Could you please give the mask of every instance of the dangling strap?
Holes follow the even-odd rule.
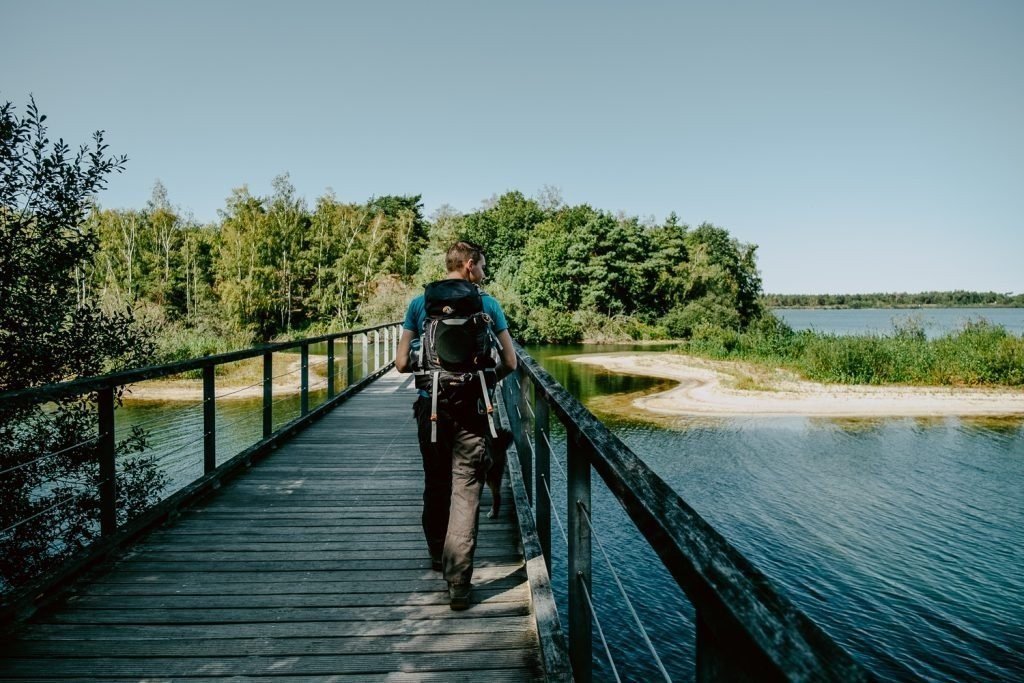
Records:
[[[486,407],[486,413],[491,434],[493,438],[498,438],[493,419],[493,407],[490,400],[484,372],[479,370],[477,374],[480,380],[484,403]]]
[[[439,382],[439,371],[434,371],[432,380],[431,403],[431,443],[436,443],[437,439],[437,425],[438,415],[437,410]]]

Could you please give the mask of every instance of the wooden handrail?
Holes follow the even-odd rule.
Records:
[[[519,392],[505,385],[505,404],[519,404],[520,396],[526,397],[525,382],[533,384],[535,423],[556,416],[566,430],[567,444],[569,565],[569,648],[576,681],[590,681],[590,618],[587,606],[578,604],[576,584],[589,583],[590,556],[589,531],[576,520],[580,505],[589,512],[589,470],[594,468],[694,606],[697,613],[697,680],[763,681],[776,680],[870,681],[874,677],[774,587],[768,578],[717,532],[641,459],[517,344]],[[549,484],[546,444],[541,446],[540,424],[535,424],[537,436],[531,448],[528,422],[520,412],[519,419],[511,419],[520,459],[529,460],[535,447],[539,452],[535,493],[538,526],[550,524],[542,485]],[[538,529],[541,538],[550,538],[550,529]]]

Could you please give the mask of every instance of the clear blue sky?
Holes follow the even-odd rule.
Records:
[[[113,152],[128,154],[129,166],[99,199],[105,207],[142,207],[159,177],[173,202],[203,221],[214,220],[232,188],[246,183],[255,194],[269,194],[271,178],[285,171],[310,204],[329,187],[347,202],[384,194],[422,194],[428,215],[443,203],[470,212],[492,195],[516,188],[531,196],[547,184],[561,189],[564,200],[661,220],[672,210],[688,223],[712,222],[757,245],[766,291],[783,293],[948,290],[1024,291],[1024,1],[708,2],[70,2],[5,0],[0,60],[0,97],[23,107],[30,93],[50,119],[51,133],[77,143],[102,127]]]

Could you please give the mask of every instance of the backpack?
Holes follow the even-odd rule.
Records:
[[[436,442],[438,403],[450,407],[476,405],[478,398],[482,398],[492,436],[496,436],[489,390],[489,380],[493,381],[494,372],[486,372],[496,367],[495,349],[498,344],[491,329],[491,319],[483,310],[482,290],[476,284],[460,279],[445,279],[425,285],[424,296],[426,318],[421,336],[416,383],[417,387],[428,392],[431,397],[432,442]]]

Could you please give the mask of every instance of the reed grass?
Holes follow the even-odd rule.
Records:
[[[683,353],[718,359],[732,359],[791,369],[808,379],[829,383],[854,384],[898,384],[931,386],[1002,387],[1024,387],[1024,338],[1008,332],[1005,328],[982,319],[969,322],[962,328],[939,338],[928,340],[919,322],[911,321],[895,325],[891,333],[879,335],[837,335],[811,331],[794,331],[776,317],[767,314],[743,332],[711,326],[698,326],[691,338],[679,346]]]

